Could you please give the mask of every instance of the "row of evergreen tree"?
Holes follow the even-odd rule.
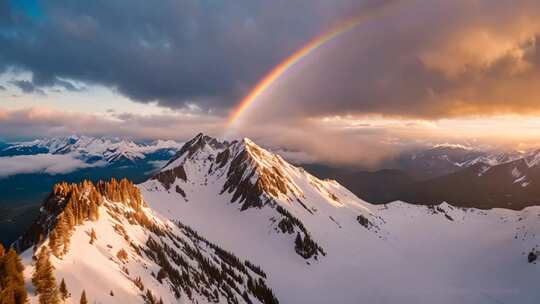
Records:
[[[49,234],[49,245],[53,254],[58,257],[68,253],[71,235],[76,225],[82,224],[85,220],[95,221],[99,219],[99,207],[105,199],[112,202],[121,202],[139,212],[142,205],[142,199],[139,190],[129,180],[125,179],[118,181],[114,178],[107,182],[99,181],[95,185],[89,181],[84,181],[78,184],[69,184],[64,182],[55,185],[51,194],[56,201],[60,202],[65,201],[65,205],[62,211],[58,215],[55,223]]]
[[[0,304],[20,304],[27,303],[27,294],[24,283],[23,272],[24,268],[19,257],[13,248],[6,251],[0,243]]]

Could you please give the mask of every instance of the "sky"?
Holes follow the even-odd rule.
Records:
[[[0,0],[0,138],[6,140],[75,134],[121,136],[137,139],[169,139],[186,140],[200,132],[219,137],[249,137],[261,144],[296,151],[312,160],[336,163],[374,165],[407,149],[443,143],[452,143],[524,150],[538,147],[540,131],[540,49],[536,44],[540,33],[540,2],[530,0],[517,1],[467,0],[444,1],[434,0],[278,0],[274,1],[252,0],[70,1]],[[298,60],[261,91],[231,124],[228,119],[265,76],[304,47],[351,20],[360,20],[347,30],[333,36]]]

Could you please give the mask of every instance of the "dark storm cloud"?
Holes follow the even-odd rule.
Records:
[[[283,78],[261,97],[252,116],[253,120],[259,121],[263,117],[290,117],[380,114],[388,116],[415,117],[433,119],[472,115],[487,115],[513,113],[540,113],[540,48],[537,43],[540,36],[540,1],[435,1],[419,0],[415,1],[404,1],[400,7],[387,15],[367,21],[316,52]]]
[[[19,88],[22,92],[27,93],[32,93],[41,95],[45,95],[44,91],[42,90],[38,87],[32,82],[27,80],[14,80],[9,82],[11,83],[11,84]]]
[[[330,3],[320,0],[285,1],[256,1],[250,0],[224,1],[167,0],[163,1],[128,0],[112,1],[41,1],[31,7],[9,7],[4,0],[0,6],[0,20],[10,20],[0,23],[0,70],[12,66],[32,72],[32,84],[37,87],[59,85],[69,90],[73,88],[58,79],[71,79],[93,84],[104,84],[137,101],[157,101],[163,105],[180,108],[193,101],[204,108],[226,108],[232,104],[268,70],[283,58],[322,30],[345,15],[376,6],[384,1],[357,1],[343,0]]]

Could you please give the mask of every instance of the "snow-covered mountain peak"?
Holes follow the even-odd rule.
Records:
[[[270,198],[290,201],[302,199],[305,195],[295,180],[299,178],[307,179],[313,184],[322,189],[324,184],[331,182],[319,180],[301,169],[288,164],[281,156],[266,150],[247,138],[237,141],[221,141],[205,135],[200,134],[186,143],[173,159],[168,163],[156,177],[164,182],[164,186],[168,187],[172,181],[172,175],[189,181],[190,169],[200,171],[199,167],[202,163],[208,176],[222,177],[226,179],[222,192],[234,193],[232,200],[255,205],[260,206],[266,200]],[[243,208],[249,208],[246,204]]]
[[[183,215],[192,206],[210,204],[214,210],[226,209],[244,211],[254,215],[243,218],[239,222],[256,220],[256,231],[263,229],[279,236],[279,244],[294,252],[311,263],[319,260],[326,255],[324,245],[320,244],[306,223],[319,222],[320,228],[330,226],[332,230],[349,224],[357,229],[379,230],[380,219],[374,216],[369,207],[335,181],[321,180],[311,175],[304,170],[289,164],[278,155],[268,151],[248,139],[230,142],[217,140],[211,137],[200,134],[184,145],[173,159],[155,176],[141,185],[142,192],[154,202],[159,202],[151,206],[173,217]]]

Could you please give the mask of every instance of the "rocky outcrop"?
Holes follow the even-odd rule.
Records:
[[[157,180],[168,190],[177,178],[179,178],[183,180],[183,181],[187,181],[187,177],[184,169],[181,165],[171,169],[167,170],[159,172],[159,173],[151,178]]]

